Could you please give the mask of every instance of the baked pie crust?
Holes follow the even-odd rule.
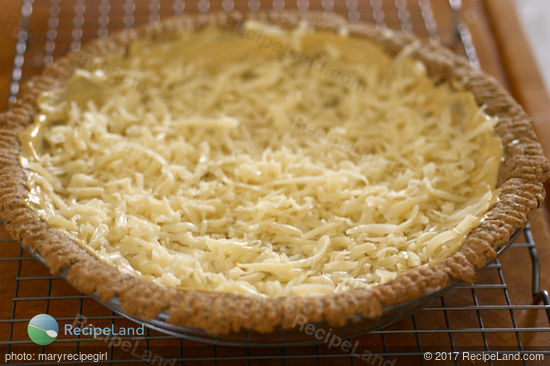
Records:
[[[350,24],[338,16],[322,13],[280,12],[261,12],[245,18],[295,28],[303,19],[316,28],[337,31],[345,25],[351,35],[372,40],[393,57],[410,44],[411,56],[424,64],[432,78],[442,82],[457,83],[474,96],[478,105],[484,105],[486,114],[499,119],[495,131],[503,146],[503,156],[499,172],[498,199],[478,226],[470,232],[457,252],[433,264],[412,269],[383,284],[368,288],[357,288],[324,296],[274,298],[171,288],[123,272],[98,260],[65,234],[48,226],[25,202],[28,192],[27,177],[19,162],[19,132],[32,123],[37,110],[37,99],[42,92],[60,87],[66,83],[75,71],[100,57],[127,52],[129,45],[139,40],[152,39],[168,39],[180,29],[195,29],[209,25],[234,29],[246,19],[238,13],[201,15],[179,18],[98,40],[47,67],[43,75],[32,80],[23,87],[19,99],[11,105],[9,111],[0,116],[0,172],[1,212],[10,233],[27,247],[41,254],[54,274],[69,268],[68,281],[84,294],[97,293],[104,302],[118,296],[122,308],[130,315],[142,319],[153,319],[163,310],[169,313],[168,323],[218,334],[235,333],[247,329],[265,333],[273,332],[279,326],[284,329],[291,328],[297,316],[310,322],[327,321],[328,325],[336,327],[345,325],[352,316],[360,315],[367,318],[377,318],[384,307],[420,297],[457,280],[474,281],[476,271],[497,255],[495,250],[504,245],[516,229],[524,226],[530,214],[541,205],[544,197],[543,183],[548,176],[550,167],[525,113],[492,78],[470,67],[464,59],[434,43],[421,43],[413,36],[393,31],[378,29],[365,24]]]

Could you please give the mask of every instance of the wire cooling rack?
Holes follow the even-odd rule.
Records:
[[[517,352],[528,355],[536,351],[550,359],[550,308],[548,292],[539,288],[539,259],[529,226],[525,228],[515,243],[498,259],[485,269],[475,284],[458,286],[441,296],[425,308],[387,328],[356,337],[339,340],[351,342],[352,349],[319,340],[318,345],[266,347],[251,343],[238,347],[202,343],[187,339],[174,337],[149,329],[139,338],[123,336],[109,339],[97,339],[87,336],[61,337],[47,347],[34,345],[27,336],[26,327],[31,317],[42,312],[54,316],[62,328],[65,324],[124,327],[137,327],[136,323],[112,312],[95,301],[92,297],[79,294],[59,276],[52,276],[43,265],[7,236],[0,223],[0,293],[5,297],[0,306],[0,349],[3,354],[43,354],[79,352],[95,353],[104,358],[99,363],[140,365],[213,364],[309,365],[332,364],[410,365],[431,363],[423,357],[424,352],[480,352],[484,351]],[[13,21],[4,19],[5,31],[11,32],[17,40],[9,99],[16,98],[20,83],[29,77],[40,73],[43,67],[69,51],[79,49],[87,40],[105,36],[114,31],[160,20],[170,16],[198,12],[295,8],[305,11],[311,9],[338,12],[353,21],[359,20],[413,32],[422,37],[437,40],[467,57],[471,64],[478,65],[478,59],[468,27],[460,20],[461,0],[309,0],[217,0],[196,0],[23,0],[20,24],[12,28]],[[531,266],[524,271],[531,273],[532,283],[510,286],[509,262],[524,258]],[[20,364],[74,364],[73,361],[39,362],[35,359],[19,359]],[[451,353],[437,364],[469,364]],[[532,295],[533,301],[517,302],[519,292]],[[532,364],[524,360],[517,364]]]

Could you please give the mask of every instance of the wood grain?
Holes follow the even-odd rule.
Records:
[[[16,43],[17,32],[20,16],[20,12],[22,0],[0,0],[0,51],[0,111],[4,111],[9,94],[9,88],[12,76],[11,72],[14,60],[14,54]]]
[[[534,126],[545,148],[546,153],[550,156],[550,99],[539,73],[537,65],[518,18],[512,0],[484,0],[491,29],[502,60],[502,64],[507,74],[510,91],[529,113],[533,120]]]
[[[502,59],[502,63],[508,76],[508,82],[511,93],[526,110],[533,120],[533,125],[542,143],[546,156],[550,158],[550,99],[542,79],[538,71],[538,67],[527,41],[512,0],[485,0],[484,3],[490,20],[489,24],[495,37],[495,43],[499,50]],[[546,192],[550,192],[550,180],[545,185]]]
[[[533,118],[535,127],[548,153],[550,149],[550,104],[529,49],[522,34],[511,0],[463,0],[462,20],[470,29],[482,68],[506,86]],[[17,25],[22,0],[0,0],[1,9],[0,22],[0,101],[7,101],[16,41],[13,27]],[[508,251],[501,257],[505,278],[509,286],[511,299],[514,304],[530,304],[532,300],[530,286],[531,262],[526,250],[514,249]],[[417,323],[428,329],[446,329],[446,321],[450,321],[450,326],[459,328],[478,327],[476,314],[471,311],[449,312],[447,320],[441,317],[441,312],[417,312]],[[550,228],[547,211],[539,210],[532,220],[533,233],[538,244],[539,255],[542,263],[550,261]],[[0,294],[5,298],[11,298],[14,288],[15,269],[14,262],[2,264],[0,280]],[[520,327],[549,326],[543,312],[517,311],[515,315]],[[448,2],[444,0],[436,0],[432,2],[438,28],[451,30]],[[502,317],[503,311],[484,311],[482,317],[486,327],[511,327],[510,319]],[[449,334],[426,334],[420,336],[423,345],[450,350]],[[47,29],[48,8],[39,7],[33,15],[32,32],[43,35]],[[547,346],[550,342],[550,333],[520,334],[524,346]],[[465,291],[455,291],[445,297],[448,305],[472,305],[472,293]],[[361,346],[358,350],[382,351],[382,346],[379,335],[368,334],[359,338]],[[518,346],[514,333],[488,335],[490,344],[506,347]],[[457,346],[484,345],[480,333],[455,335],[453,340]],[[387,342],[392,345],[410,349],[416,342],[414,335],[387,335]],[[477,293],[481,304],[503,304],[502,291],[481,291]],[[44,282],[24,281],[19,296],[41,294],[45,291]],[[121,2],[112,1],[111,32],[123,27]],[[66,302],[62,305],[52,306],[50,311],[59,316],[71,316],[78,312],[78,304]],[[34,303],[17,308],[17,318],[27,318],[39,312],[38,308],[41,304]],[[108,310],[92,300],[86,300],[85,312],[89,315],[99,314],[110,315]],[[38,41],[29,46],[38,59],[25,60],[28,68],[35,62],[40,65],[44,45]],[[45,270],[39,263],[30,261],[24,265],[25,275],[44,274]],[[55,294],[76,295],[75,291],[62,280],[56,280]],[[480,281],[499,283],[497,271],[487,271],[481,275]],[[543,265],[541,287],[550,289],[550,268]],[[59,32],[67,44],[60,42],[60,49],[70,44],[70,22]],[[452,42],[454,36],[450,31],[442,35],[441,40],[445,45],[458,49],[460,45]],[[5,301],[0,307],[0,318],[5,318],[11,309],[11,302]],[[412,328],[410,317],[390,327],[392,329]],[[203,346],[197,343],[184,341],[186,353]],[[147,14],[142,10],[136,14],[136,24],[147,22]],[[19,254],[15,242],[3,256],[15,256]],[[25,328],[16,328],[16,339],[26,339]],[[413,30],[426,37],[422,24],[415,24]],[[335,1],[335,8],[341,12],[345,11],[343,2]],[[319,7],[320,0],[310,0],[311,7]],[[387,25],[393,25],[399,20],[387,17]],[[90,0],[89,12],[94,12],[96,2]],[[161,7],[161,14],[168,15],[169,8]],[[219,347],[218,356],[230,351]],[[418,359],[414,358],[404,364],[417,364]],[[186,11],[195,11],[192,1]],[[369,13],[365,12],[364,20],[371,20]],[[0,227],[0,238],[7,234]],[[38,65],[33,72],[41,72]],[[89,33],[83,41],[89,40]],[[60,20],[68,22],[72,19]]]
[[[499,51],[496,45],[494,36],[490,30],[488,16],[484,10],[482,1],[478,0],[463,0],[461,12],[461,19],[468,27],[471,33],[474,44],[480,64],[481,69],[498,80],[503,87],[508,87],[508,82],[504,67],[501,62]]]

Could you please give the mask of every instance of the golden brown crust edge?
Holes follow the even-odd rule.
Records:
[[[315,297],[290,297],[274,299],[239,295],[180,290],[166,287],[120,272],[115,268],[98,261],[67,236],[51,228],[23,202],[27,193],[26,176],[18,161],[19,145],[17,134],[31,122],[36,109],[36,98],[42,91],[61,86],[77,67],[83,66],[98,57],[124,52],[129,44],[137,39],[169,37],[175,30],[213,24],[224,27],[238,27],[244,17],[238,13],[199,15],[178,18],[92,42],[80,51],[74,52],[47,67],[43,75],[32,80],[23,87],[19,97],[0,118],[0,216],[5,220],[8,231],[26,247],[41,254],[54,274],[69,268],[68,281],[84,294],[97,293],[104,302],[117,296],[124,311],[137,318],[153,319],[162,311],[169,312],[168,323],[198,329],[215,334],[227,334],[247,330],[268,333],[278,328],[290,329],[298,314],[310,322],[326,321],[330,327],[344,326],[354,314],[373,319],[380,315],[383,307],[427,294],[457,280],[472,282],[479,268],[496,256],[496,250],[505,244],[516,229],[523,227],[534,210],[541,205],[545,195],[543,185],[550,173],[550,165],[524,111],[492,78],[470,67],[464,59],[435,43],[422,43],[412,36],[398,32],[378,29],[365,24],[350,24],[338,16],[324,13],[280,12],[261,12],[247,16],[292,27],[304,18],[318,28],[335,29],[346,24],[351,34],[372,39],[391,54],[395,54],[405,46],[417,43],[411,56],[423,61],[432,77],[446,81],[456,80],[472,93],[480,106],[485,104],[487,114],[498,117],[496,132],[503,144],[503,156],[499,176],[500,198],[478,227],[469,234],[459,251],[435,265],[413,269],[385,284],[367,289],[354,289],[344,293]]]

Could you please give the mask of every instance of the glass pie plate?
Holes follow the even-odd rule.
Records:
[[[323,342],[302,331],[303,327],[299,321],[293,329],[279,329],[274,332],[266,334],[250,331],[245,331],[224,335],[211,334],[201,330],[174,325],[167,322],[168,312],[161,312],[156,318],[147,320],[138,319],[129,315],[123,310],[117,296],[104,303],[96,293],[92,293],[92,298],[114,312],[136,323],[143,324],[149,328],[166,334],[190,340],[219,345],[236,346],[252,346],[309,345]],[[324,329],[323,334],[334,334],[344,338],[358,335],[383,328],[403,319],[429,304],[432,301],[458,285],[465,284],[461,281],[455,281],[444,287],[420,297],[389,306],[383,307],[381,315],[373,319],[357,316],[350,318],[346,326],[338,328],[331,327],[325,322],[314,323],[315,329]],[[515,241],[521,232],[521,229],[517,229],[506,244],[497,250],[497,258]],[[45,260],[37,250],[33,252],[25,247],[27,251],[47,267]],[[66,268],[58,276],[66,280],[70,268]],[[480,273],[496,259],[492,259],[476,272]]]
[[[13,122],[3,127],[6,135],[0,154],[0,175],[5,177],[0,203],[9,232],[55,273],[70,281],[73,286],[100,301],[110,298],[104,305],[118,314],[165,333],[193,340],[226,345],[249,345],[312,344],[316,339],[300,330],[299,312],[303,311],[317,328],[345,337],[352,336],[384,327],[411,314],[445,292],[461,283],[458,279],[473,281],[475,273],[483,269],[514,240],[518,233],[516,229],[525,225],[530,214],[541,205],[545,194],[541,184],[550,174],[550,166],[523,110],[490,78],[469,66],[466,61],[437,45],[419,44],[414,57],[426,63],[432,77],[442,81],[463,81],[467,90],[472,92],[478,105],[487,105],[487,114],[499,118],[498,131],[504,146],[499,197],[487,220],[483,220],[468,246],[462,245],[469,258],[461,252],[455,262],[418,268],[392,282],[392,292],[380,290],[367,297],[363,291],[350,291],[336,297],[292,299],[283,297],[278,306],[252,298],[230,294],[214,294],[201,291],[179,291],[122,273],[93,258],[74,242],[47,226],[21,199],[26,193],[24,172],[18,162],[19,143],[13,129],[28,125],[34,116],[32,106],[25,105],[48,87],[48,74],[23,89],[23,99],[8,113],[0,116],[0,121]],[[112,39],[100,40],[93,48],[85,48],[67,59],[58,82],[64,82],[61,77],[82,64],[87,57],[112,54],[114,47],[122,53],[132,40],[128,34],[120,34]],[[378,43],[392,55],[410,45],[417,45],[416,39],[407,34],[390,33],[365,25],[354,25],[353,31]],[[275,24],[296,25],[302,17],[323,29],[338,29],[340,22],[323,14],[295,14],[269,13]],[[176,22],[143,29],[143,37],[151,37],[187,25]],[[243,21],[237,14],[231,19],[224,17],[190,18],[198,24],[217,24],[222,21]],[[167,308],[177,319],[169,319],[168,312],[157,312]],[[49,73],[55,73],[57,69],[51,68]]]

